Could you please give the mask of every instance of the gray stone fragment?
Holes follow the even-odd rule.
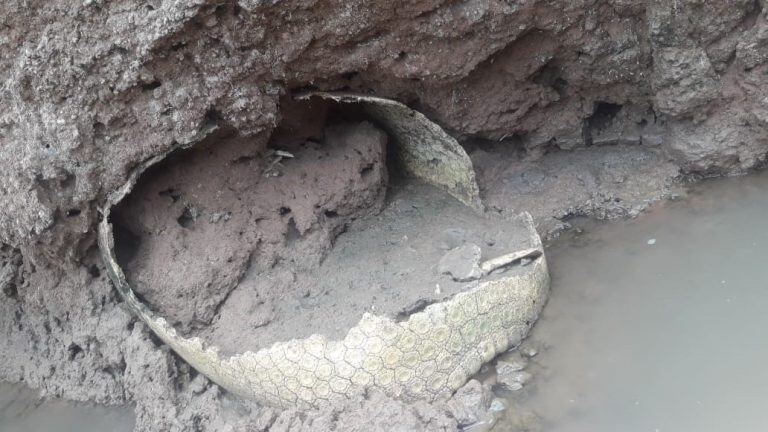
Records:
[[[266,408],[256,420],[253,426],[257,432],[265,432],[269,430],[275,421],[277,417],[276,412],[270,408]]]
[[[500,398],[494,398],[491,403],[489,410],[491,412],[501,412],[507,409],[507,404],[505,400]]]
[[[508,390],[515,391],[522,389],[525,384],[533,377],[529,372],[523,371],[515,371],[507,370],[499,371],[497,370],[498,373],[497,380],[499,384]]]
[[[504,355],[497,363],[496,368],[498,372],[501,369],[512,371],[518,371],[522,370],[527,366],[528,362],[527,358],[524,357],[517,351],[509,354]]]
[[[540,352],[539,343],[532,341],[529,339],[522,344],[518,350],[523,356],[530,358],[534,357]]]
[[[458,247],[464,244],[466,240],[467,234],[466,230],[459,228],[452,228],[444,230],[444,239],[443,243],[448,250]]]
[[[493,396],[490,386],[481,384],[479,381],[473,379],[459,389],[451,399],[447,403],[449,409],[459,425],[463,427],[490,420],[491,418],[489,411]]]
[[[483,273],[479,265],[481,256],[481,251],[480,247],[472,243],[466,243],[447,252],[440,260],[438,266],[438,272],[441,274],[447,274],[457,281],[469,281],[479,279]]]

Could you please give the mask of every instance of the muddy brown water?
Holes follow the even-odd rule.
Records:
[[[36,392],[22,385],[4,383],[0,382],[0,431],[8,432],[129,432],[133,430],[135,420],[132,408],[112,408],[98,407],[87,404],[77,404],[56,400],[40,400]]]
[[[752,176],[707,182],[693,188],[685,199],[656,206],[653,210],[630,222],[608,224],[584,223],[582,233],[572,232],[552,245],[547,251],[553,277],[551,298],[530,337],[543,347],[529,368],[535,379],[517,398],[521,406],[536,413],[542,423],[535,429],[554,432],[761,431],[768,425],[766,406],[768,382],[768,313],[768,172]],[[515,430],[512,413],[495,427],[497,431]]]

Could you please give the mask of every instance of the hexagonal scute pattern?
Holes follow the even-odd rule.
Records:
[[[224,359],[220,358],[214,346],[206,348],[198,338],[184,339],[162,318],[153,317],[144,306],[140,315],[155,333],[194,367],[228,390],[243,397],[280,407],[314,407],[361,394],[370,388],[378,388],[390,396],[407,400],[420,399],[432,400],[451,394],[460,387],[486,362],[522,341],[540,311],[548,292],[548,274],[543,254],[529,265],[530,269],[525,274],[485,282],[444,302],[432,305],[401,322],[365,313],[359,324],[351,329],[343,340],[331,341],[320,335],[276,344],[256,352],[247,352]],[[140,304],[130,292],[134,304]]]
[[[434,399],[451,394],[465,383],[483,364],[522,340],[537,316],[546,295],[548,280],[545,260],[541,256],[525,275],[485,282],[470,290],[459,294],[449,301],[429,306],[424,311],[413,314],[407,321],[396,323],[389,319],[365,313],[357,326],[351,329],[342,341],[330,341],[316,334],[306,339],[279,343],[255,353],[248,352],[222,360],[213,356],[216,381],[239,395],[282,407],[294,406],[309,407],[358,395],[370,388],[378,388],[390,396],[407,400],[420,399]]]

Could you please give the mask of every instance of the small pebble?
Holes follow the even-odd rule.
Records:
[[[498,398],[494,398],[490,405],[489,410],[491,412],[500,412],[505,410],[506,408],[506,404],[503,399]]]
[[[503,383],[504,388],[510,391],[517,391],[521,390],[523,387],[522,383],[511,381],[513,382]]]
[[[504,369],[508,371],[518,371],[522,370],[527,366],[528,362],[527,358],[525,358],[518,352],[513,352],[515,353],[506,354],[502,356],[497,363],[497,369]]]
[[[522,384],[526,384],[527,383],[533,378],[532,374],[526,371],[518,371],[520,372],[516,372],[513,378],[514,379]]]
[[[524,385],[531,380],[533,376],[529,372],[523,371],[509,371],[505,373],[500,371],[497,377],[498,383],[506,389],[512,391],[517,391],[523,388]]]
[[[534,346],[530,344],[525,344],[519,349],[520,353],[526,357],[530,358],[534,357],[539,353],[538,349]]]

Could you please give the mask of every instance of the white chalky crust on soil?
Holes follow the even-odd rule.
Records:
[[[200,338],[184,338],[162,318],[157,316],[135,296],[115,258],[112,229],[109,219],[110,210],[128,194],[143,170],[165,158],[165,154],[150,159],[135,171],[125,185],[108,196],[99,227],[99,245],[109,275],[128,305],[160,338],[193,367],[224,388],[239,396],[275,406],[305,408],[322,406],[361,395],[368,389],[379,389],[389,396],[406,400],[423,399],[432,400],[449,395],[462,386],[471,375],[477,372],[483,363],[521,342],[538,316],[548,293],[549,279],[545,257],[541,255],[514,276],[501,275],[492,280],[483,281],[443,302],[431,305],[401,322],[365,313],[357,326],[351,328],[342,341],[332,341],[318,334],[304,339],[278,343],[254,353],[249,351],[227,358],[220,358],[217,347],[205,345]],[[526,214],[527,226],[536,246],[542,248],[531,217]]]

